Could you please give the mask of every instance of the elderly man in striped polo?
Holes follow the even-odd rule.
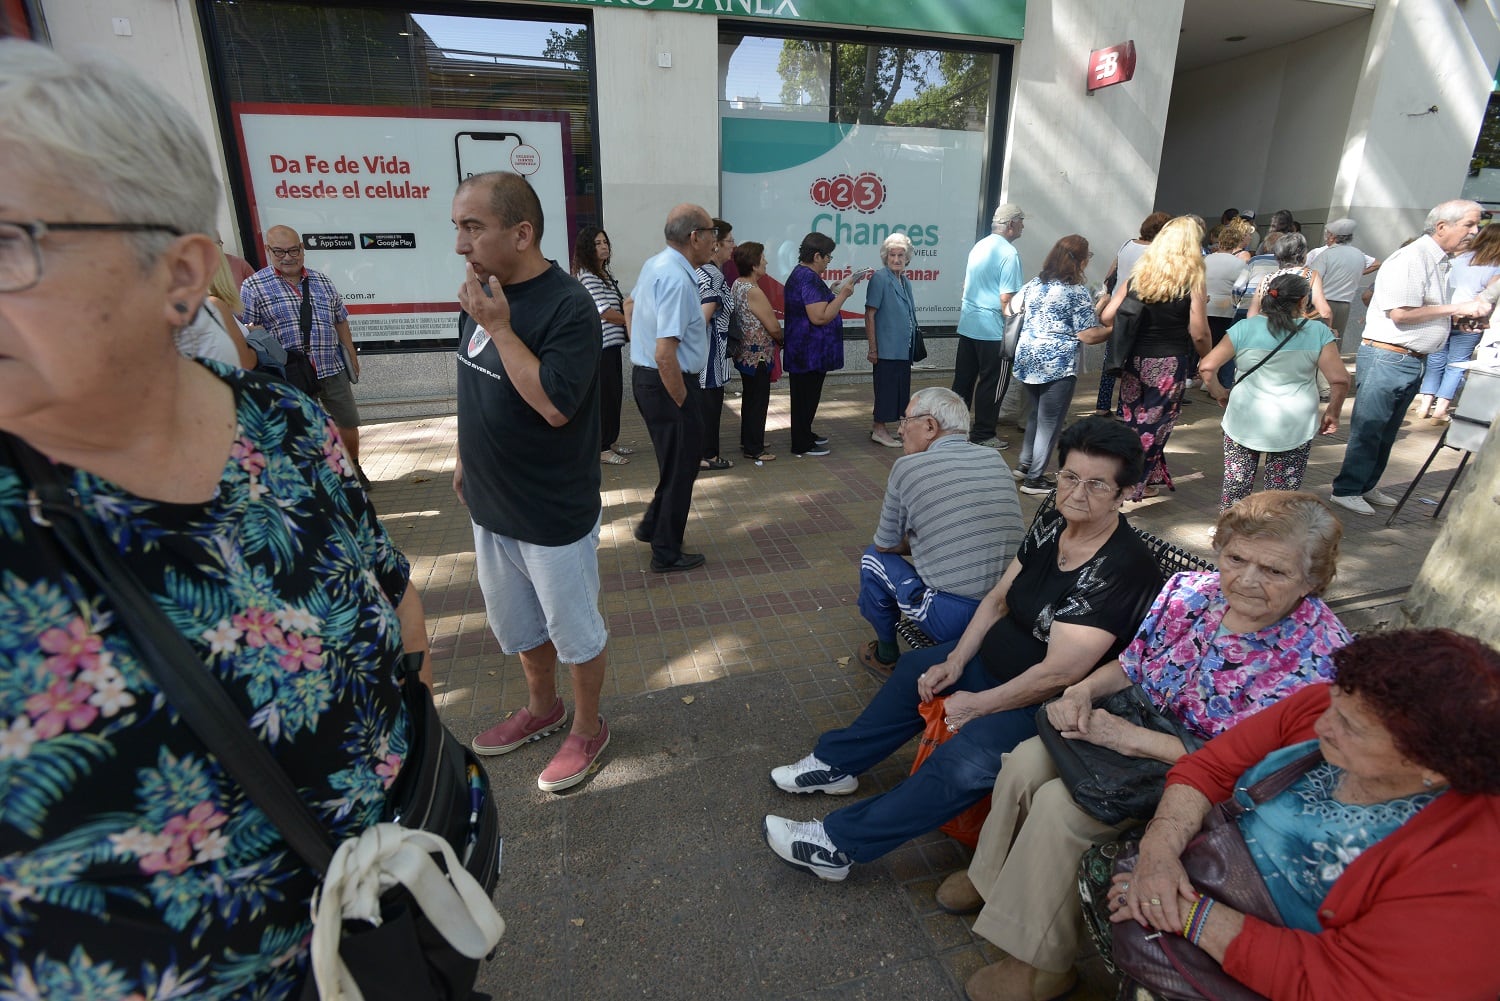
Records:
[[[969,442],[969,409],[959,395],[945,388],[929,387],[912,394],[900,423],[904,455],[896,460],[891,470],[874,539],[861,558],[860,612],[875,627],[876,637],[858,650],[858,661],[879,677],[888,677],[898,657],[895,626],[903,614],[937,643],[959,639],[981,600],[1000,578],[1024,537],[1025,529],[1014,479],[999,451]]]

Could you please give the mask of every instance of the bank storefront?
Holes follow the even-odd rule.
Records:
[[[199,13],[239,240],[250,258],[263,262],[262,233],[271,224],[289,225],[306,235],[310,266],[328,272],[348,300],[356,339],[371,353],[446,349],[453,337],[459,269],[451,251],[450,197],[458,179],[481,170],[506,169],[527,175],[544,201],[544,253],[565,264],[580,226],[605,225],[616,247],[615,270],[627,288],[644,258],[660,247],[660,222],[675,201],[695,200],[735,223],[737,238],[766,244],[773,278],[785,278],[807,231],[824,231],[840,244],[835,271],[878,265],[878,245],[890,232],[906,232],[917,250],[911,268],[924,323],[938,329],[954,323],[965,255],[998,198],[1014,40],[1021,36],[1024,0],[947,0],[939,5],[887,0],[568,0],[525,4],[473,3],[436,6],[202,0]],[[362,386],[372,396],[421,396],[441,386]],[[408,364],[376,379],[422,380],[425,364]]]

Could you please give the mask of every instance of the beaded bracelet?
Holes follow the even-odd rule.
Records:
[[[1192,945],[1198,945],[1206,927],[1208,916],[1215,903],[1215,899],[1203,896],[1196,901],[1190,910],[1182,934]]]

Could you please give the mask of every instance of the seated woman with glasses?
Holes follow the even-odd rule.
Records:
[[[1145,472],[1140,440],[1128,427],[1105,417],[1088,417],[1072,425],[1061,435],[1057,510],[1036,522],[998,584],[981,602],[960,640],[906,653],[868,707],[849,727],[824,733],[809,756],[771,771],[772,782],[786,792],[846,795],[858,788],[857,776],[875,766],[925,728],[918,705],[945,695],[944,716],[952,738],[936,748],[920,769],[891,790],[836,811],[821,821],[799,822],[767,815],[762,828],[769,847],[784,861],[832,882],[845,879],[853,862],[872,862],[914,837],[936,829],[991,793],[1004,755],[1035,734],[1037,707],[1118,656],[1135,634],[1163,581],[1154,556],[1120,513],[1125,493]]]

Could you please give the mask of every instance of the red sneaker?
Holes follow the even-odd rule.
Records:
[[[539,740],[562,728],[566,722],[567,712],[563,702],[559,696],[552,710],[544,718],[533,717],[525,707],[511,713],[498,724],[473,739],[470,746],[476,753],[482,755],[500,755],[513,750],[529,742]]]
[[[599,732],[593,739],[586,739],[575,734],[569,734],[561,747],[538,779],[538,786],[542,791],[555,792],[569,788],[583,781],[595,767],[602,752],[609,743],[610,737],[607,725],[601,715]]]

